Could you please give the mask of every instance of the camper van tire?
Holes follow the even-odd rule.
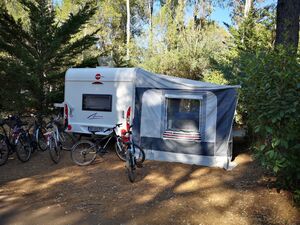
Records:
[[[71,157],[74,163],[80,166],[86,166],[91,164],[95,159],[97,155],[97,147],[93,142],[86,140],[81,140],[74,145],[71,151]]]
[[[60,160],[61,154],[61,147],[57,145],[56,146],[55,140],[52,136],[49,141],[49,153],[51,158],[53,162],[57,164]]]
[[[122,140],[119,138],[117,138],[115,145],[115,150],[116,154],[120,160],[125,162],[126,160],[126,151],[122,146]]]

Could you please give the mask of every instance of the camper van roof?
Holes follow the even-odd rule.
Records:
[[[101,78],[99,79],[102,81],[133,81],[135,76],[135,68],[117,68],[101,67],[98,67],[94,68],[71,68],[67,70],[65,78],[66,81],[94,81],[97,74],[100,74]]]
[[[135,82],[137,87],[144,87],[167,88],[187,88],[216,89],[241,88],[238,85],[234,86],[213,84],[213,83],[197,81],[188,79],[159,74],[155,74],[147,71],[140,68],[119,68],[99,67],[94,68],[72,68],[67,70],[65,80],[68,81],[95,81],[96,74],[100,74],[101,78],[99,79],[102,81],[128,81]]]

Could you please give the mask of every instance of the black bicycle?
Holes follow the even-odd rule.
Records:
[[[0,121],[0,126],[2,129],[2,134],[0,134],[0,166],[4,165],[7,161],[9,156],[15,152],[18,158],[21,162],[27,162],[30,158],[32,150],[31,142],[28,131],[23,130],[23,126],[28,124],[22,122],[19,117],[15,116],[13,116],[6,119]],[[4,125],[5,127],[6,124],[8,128],[9,126],[9,132],[5,129]]]
[[[120,137],[118,136],[116,132],[116,128],[120,127],[122,124],[120,123],[113,127],[105,130],[104,133],[111,131],[108,135],[102,138],[96,137],[94,142],[87,140],[82,140],[77,142],[73,147],[71,151],[71,157],[74,162],[75,163],[80,166],[84,166],[89,165],[95,160],[97,155],[102,155],[106,153],[107,153],[107,147],[111,140],[112,140],[116,141],[115,150],[118,156],[123,151],[119,142],[121,141]],[[92,132],[92,133],[95,138],[95,132]]]
[[[131,124],[129,131],[125,132],[121,137],[123,147],[123,151],[125,151],[126,158],[126,169],[129,181],[134,182],[136,178],[136,168],[141,168],[142,164],[145,160],[145,152],[142,147],[141,147],[135,143],[132,137],[132,130],[131,132],[132,125]]]

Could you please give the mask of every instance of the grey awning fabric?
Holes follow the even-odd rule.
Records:
[[[157,74],[152,73],[136,67],[135,72],[135,79],[136,87],[153,88],[165,88],[184,89],[188,89],[195,90],[199,89],[203,90],[207,89],[208,90],[217,90],[224,89],[239,88],[242,86],[236,85],[232,86],[230,85],[220,85],[207,82],[198,81],[182,78],[165,75]]]

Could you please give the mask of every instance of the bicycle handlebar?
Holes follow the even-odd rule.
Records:
[[[133,126],[133,124],[129,126],[129,130],[128,131],[127,130],[125,134],[132,134],[132,131],[131,130]]]
[[[121,126],[123,124],[121,123],[117,124],[112,128],[109,128],[103,131],[104,133],[108,131],[116,129],[116,128]]]

